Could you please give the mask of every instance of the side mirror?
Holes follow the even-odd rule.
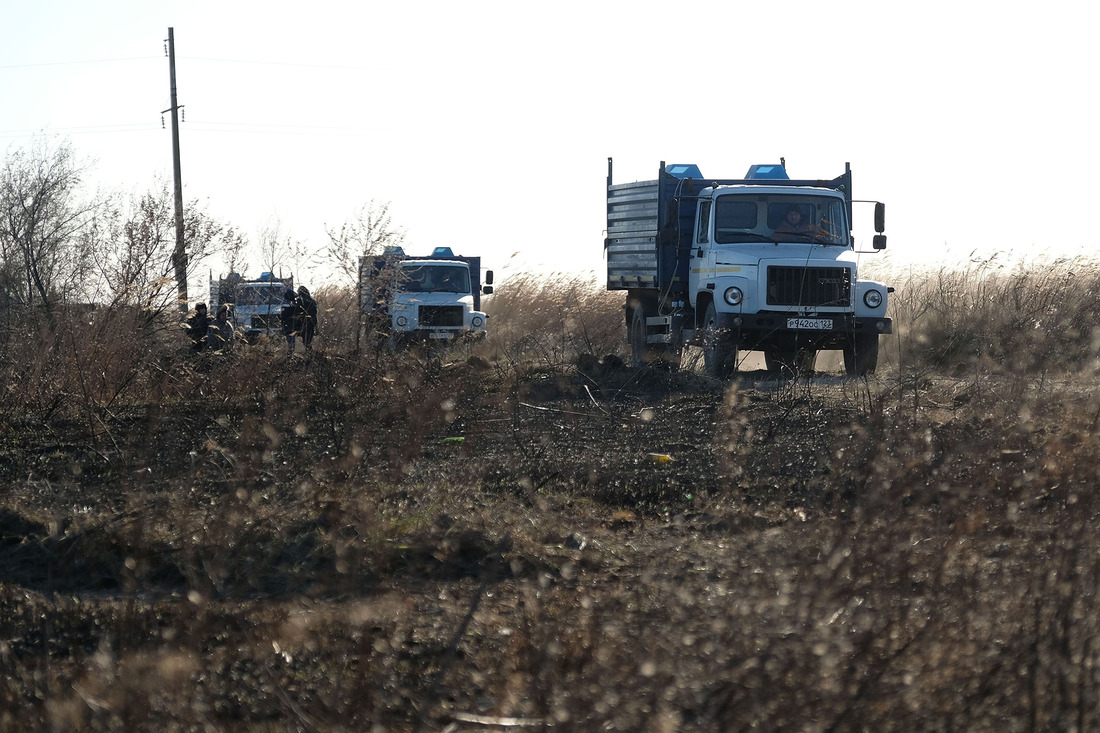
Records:
[[[484,285],[481,292],[485,295],[491,295],[494,290],[493,286],[489,285]]]
[[[885,229],[885,204],[878,201],[875,205],[875,213],[874,215],[875,229],[877,233],[882,234]]]
[[[887,238],[884,234],[876,234],[873,239],[873,248],[876,250],[882,250],[886,248]]]
[[[493,270],[485,270],[485,285],[493,285]]]

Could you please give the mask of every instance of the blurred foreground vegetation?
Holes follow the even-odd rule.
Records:
[[[188,353],[178,323],[128,308],[0,309],[0,478],[0,729],[491,730],[495,729],[646,730],[830,729],[835,730],[1081,730],[1100,727],[1099,549],[1094,540],[1100,470],[1096,266],[1066,259],[1039,271],[975,266],[893,279],[896,333],[883,341],[880,369],[869,381],[844,378],[841,369],[787,382],[747,368],[729,384],[704,378],[686,357],[683,371],[626,368],[622,296],[567,276],[513,276],[484,301],[492,329],[487,340],[442,351],[392,353],[357,333],[353,294],[335,287],[315,293],[323,311],[317,354],[287,358],[282,343],[198,356]]]

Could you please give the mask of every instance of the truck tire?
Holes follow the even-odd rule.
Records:
[[[878,334],[855,336],[852,342],[844,348],[843,355],[846,374],[861,377],[875,372],[877,366],[879,349]]]
[[[736,369],[738,352],[737,347],[731,344],[728,339],[718,332],[716,310],[711,302],[706,309],[701,327],[703,349],[704,371],[708,376],[719,379],[728,378]]]
[[[646,366],[662,366],[670,368],[678,368],[679,360],[679,351],[667,344],[652,344],[647,342],[647,331],[646,318],[650,315],[655,315],[656,309],[654,305],[641,302],[631,309],[628,327],[628,336],[631,348],[631,363],[633,367]]]
[[[817,349],[765,349],[765,365],[769,372],[783,372],[794,375],[808,375],[814,371],[817,355]]]

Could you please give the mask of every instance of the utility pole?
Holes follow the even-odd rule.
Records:
[[[170,110],[172,122],[172,133],[176,243],[172,259],[177,282],[178,306],[181,316],[186,316],[189,309],[187,279],[188,260],[184,232],[183,202],[179,134],[179,117],[177,101],[174,42],[174,28],[168,27],[168,51],[170,70]]]

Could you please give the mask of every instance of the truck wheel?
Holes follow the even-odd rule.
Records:
[[[648,329],[646,324],[647,310],[644,301],[631,309],[631,315],[629,325],[629,340],[631,348],[631,362],[634,367],[651,365],[677,368],[679,360],[679,351],[666,344],[651,344],[647,342]]]
[[[701,330],[702,334],[704,365],[704,371],[709,376],[720,379],[728,378],[736,369],[738,351],[736,346],[731,345],[728,339],[718,332],[717,317],[713,303],[709,303],[705,312]]]
[[[816,364],[817,350],[813,349],[766,349],[765,354],[766,369],[770,372],[784,372],[796,375],[803,375],[812,373]]]
[[[875,372],[878,360],[879,344],[877,334],[856,336],[851,343],[844,348],[843,355],[846,374],[853,376],[864,376]]]

